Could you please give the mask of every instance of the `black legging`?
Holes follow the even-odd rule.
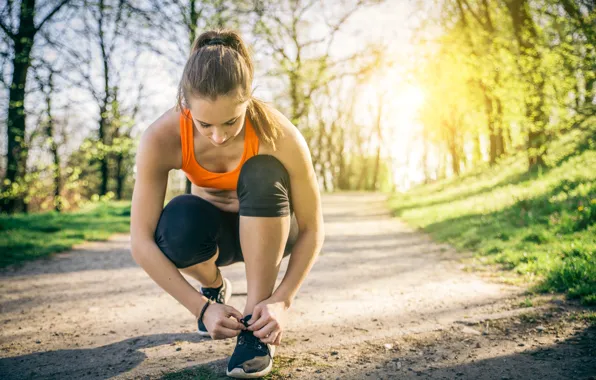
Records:
[[[257,155],[252,157],[243,164],[238,180],[237,189],[240,207],[238,213],[222,211],[206,200],[195,195],[185,194],[173,198],[163,209],[155,231],[155,241],[164,254],[179,268],[185,268],[208,260],[214,256],[219,246],[219,255],[216,261],[216,266],[225,266],[240,261],[244,261],[240,245],[239,230],[239,216],[275,217],[291,215],[290,231],[283,256],[288,256],[298,236],[298,227],[291,203],[289,175],[281,162],[271,155]]]

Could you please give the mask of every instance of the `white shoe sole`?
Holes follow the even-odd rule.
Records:
[[[224,304],[227,304],[232,295],[232,286],[231,281],[224,277],[223,280],[226,286],[226,291],[224,297]],[[200,336],[209,337],[211,337],[210,336],[209,332],[205,332],[199,331],[197,328],[197,332]]]
[[[257,378],[265,376],[271,372],[273,364],[273,359],[267,367],[261,371],[252,373],[246,373],[243,369],[239,368],[235,368],[231,371],[226,370],[226,375],[230,377],[237,378]],[[272,360],[275,352],[275,345],[266,344],[269,348],[271,354]]]
[[[226,292],[224,296],[224,304],[227,304],[232,295],[232,285],[230,280],[226,278],[223,278],[224,283],[225,281],[226,287]]]

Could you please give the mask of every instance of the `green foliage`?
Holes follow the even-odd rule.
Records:
[[[374,183],[374,172],[376,156],[362,156],[354,154],[349,157],[348,165],[350,170],[345,174],[344,187],[340,190],[370,190],[391,191],[392,187],[393,179],[391,171],[391,163],[381,157],[379,165],[379,171],[377,179],[376,188]]]
[[[553,143],[547,158],[552,167],[527,173],[522,153],[507,159],[497,166],[480,168],[459,178],[445,180],[416,188],[409,193],[395,195],[391,201],[394,212],[412,224],[423,228],[439,240],[448,242],[462,249],[475,250],[477,258],[482,262],[502,265],[505,270],[512,270],[534,284],[538,290],[564,292],[589,304],[596,304],[596,155],[596,149],[585,141],[593,136],[592,131],[575,130]]]
[[[549,148],[549,139],[576,125],[595,113],[592,100],[596,94],[594,67],[596,63],[596,34],[593,30],[594,12],[585,13],[572,1],[561,2],[539,1],[470,2],[463,6],[461,2],[447,1],[437,4],[440,8],[426,19],[425,23],[417,31],[422,42],[422,56],[412,71],[418,85],[424,87],[425,103],[419,110],[419,120],[422,126],[421,137],[425,143],[424,163],[428,179],[443,176],[444,168],[451,166],[450,172],[472,169],[479,160],[480,145],[484,146],[484,156],[493,164],[504,154],[523,147],[531,168],[547,166],[543,160]],[[430,153],[440,158],[441,163],[425,162]],[[433,177],[430,173],[434,170],[438,173]],[[463,153],[472,146],[471,152]]]
[[[109,197],[98,198],[98,202],[89,203],[82,209],[76,212],[68,213],[49,212],[33,214],[0,215],[0,267],[18,263],[47,256],[53,253],[70,249],[74,244],[78,244],[84,241],[104,240],[114,233],[127,233],[130,229],[130,202],[122,202],[108,201]]]

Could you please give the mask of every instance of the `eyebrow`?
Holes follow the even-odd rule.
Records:
[[[233,121],[238,119],[241,115],[234,117],[231,119],[223,123],[229,123]],[[208,125],[212,125],[212,124],[200,121],[201,120],[196,119],[199,123]]]

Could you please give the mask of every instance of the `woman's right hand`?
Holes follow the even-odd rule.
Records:
[[[212,188],[204,188],[196,186],[193,183],[192,188],[192,194],[200,197],[206,200],[214,205],[221,210],[227,212],[239,212],[239,202],[236,190],[224,190]]]
[[[233,307],[229,305],[225,305],[217,303],[213,303],[207,307],[203,316],[203,322],[212,339],[221,339],[232,338],[238,336],[241,330],[245,330],[247,328],[239,321],[244,317],[241,313]]]

